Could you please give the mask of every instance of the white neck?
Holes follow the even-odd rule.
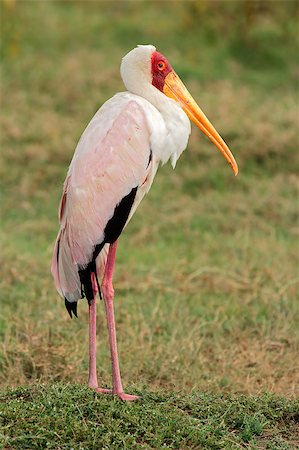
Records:
[[[174,167],[177,160],[186,146],[191,129],[189,119],[180,106],[172,99],[168,97],[162,92],[152,85],[151,62],[151,57],[155,47],[150,45],[146,46],[139,46],[124,57],[121,66],[121,76],[126,87],[129,92],[145,99],[153,106],[157,109],[163,118],[167,132],[166,137],[167,150],[161,161],[166,162],[170,157]]]

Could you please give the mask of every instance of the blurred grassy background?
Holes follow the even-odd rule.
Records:
[[[49,270],[53,243],[58,229],[57,210],[64,178],[77,141],[86,125],[100,105],[123,87],[119,74],[120,58],[139,43],[152,43],[167,56],[199,104],[228,143],[239,164],[240,174],[236,179],[218,151],[195,128],[187,148],[174,173],[168,165],[160,170],[150,193],[121,238],[115,276],[117,324],[121,363],[125,384],[130,382],[140,388],[146,383],[152,389],[207,389],[249,393],[272,391],[288,396],[298,394],[298,223],[297,219],[298,169],[298,2],[232,2],[19,2],[8,0],[1,2],[2,73],[1,156],[2,203],[1,330],[0,379],[1,385],[63,380],[86,382],[88,358],[87,307],[83,301],[79,306],[79,320],[70,321],[53,285]],[[98,368],[101,384],[110,384],[110,366],[103,307],[99,304],[98,339]]]

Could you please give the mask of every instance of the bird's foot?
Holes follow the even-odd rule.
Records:
[[[95,391],[95,392],[103,394],[112,394],[112,390],[108,389],[105,389],[96,387],[92,389],[96,390]]]
[[[134,401],[140,398],[140,396],[127,394],[123,392],[115,394],[123,401]]]
[[[114,392],[110,389],[105,389],[97,387],[91,386],[90,386],[96,393],[103,394],[111,394],[116,395],[123,401],[134,401],[140,398],[140,397],[136,395],[132,395],[121,392],[120,393]]]

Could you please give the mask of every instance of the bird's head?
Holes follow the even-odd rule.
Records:
[[[151,86],[159,90],[160,92],[176,101],[182,108],[189,118],[208,137],[221,152],[232,168],[236,176],[238,172],[238,166],[231,152],[226,144],[195,101],[171,66],[166,57],[157,51],[155,47],[151,45],[139,45],[125,56],[122,61],[121,68],[121,75],[127,89],[132,93],[146,97],[145,92]]]

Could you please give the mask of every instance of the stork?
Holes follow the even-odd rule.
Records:
[[[89,372],[88,385],[99,393],[113,393],[123,400],[133,401],[139,397],[124,393],[121,379],[117,348],[114,311],[114,291],[112,282],[118,239],[144,196],[149,191],[159,166],[170,160],[173,168],[186,147],[191,130],[190,119],[215,144],[237,175],[238,169],[236,162],[228,147],[196,103],[166,58],[151,45],[138,45],[122,59],[120,73],[127,91],[116,94],[98,110],[84,131],[78,143],[65,180],[59,211],[60,228],[54,248],[51,268],[57,290],[64,299],[68,314],[77,316],[77,301],[85,296],[89,306]],[[103,389],[98,386],[96,367],[96,298],[98,292],[105,305],[112,366],[112,390]]]

